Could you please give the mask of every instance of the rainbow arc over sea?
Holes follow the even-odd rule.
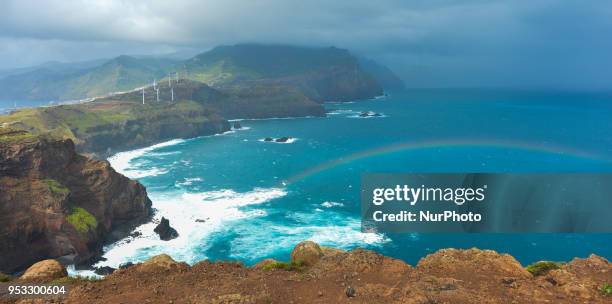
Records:
[[[309,168],[291,176],[284,181],[285,184],[293,183],[327,170],[359,160],[388,154],[430,149],[469,148],[488,148],[509,149],[543,153],[587,159],[607,163],[612,163],[612,158],[606,155],[597,154],[574,147],[542,142],[534,142],[511,140],[489,139],[467,139],[456,138],[449,139],[418,141],[401,142],[360,151],[324,162]]]

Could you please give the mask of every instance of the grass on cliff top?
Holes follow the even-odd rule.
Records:
[[[141,119],[155,121],[170,114],[177,114],[175,118],[180,117],[184,120],[199,123],[208,118],[213,113],[206,110],[202,104],[192,101],[180,101],[173,103],[148,103],[144,105],[137,102],[115,101],[108,101],[92,102],[80,104],[53,106],[18,110],[8,115],[0,115],[0,126],[13,131],[18,130],[22,133],[10,132],[0,132],[0,141],[16,139],[43,134],[51,134],[58,138],[68,138],[78,143],[87,138],[109,132],[120,131],[128,121]],[[189,115],[195,112],[204,113],[203,117]]]
[[[532,275],[537,276],[545,274],[549,271],[551,270],[558,269],[564,264],[559,262],[543,261],[539,261],[526,267],[526,270],[532,274]]]
[[[280,269],[288,271],[296,271],[300,272],[304,270],[306,266],[302,261],[296,261],[286,262],[274,261],[276,262],[269,263],[261,268],[265,270]]]
[[[600,291],[603,296],[612,296],[612,284],[608,283],[605,283],[601,286]]]
[[[90,229],[96,229],[98,224],[96,218],[90,213],[84,209],[79,207],[70,207],[70,214],[65,219],[78,231],[82,234],[86,235]]]
[[[12,277],[3,273],[0,272],[0,282],[2,282],[2,283],[11,281]]]
[[[24,139],[36,137],[32,134],[31,133],[24,130],[18,130],[11,128],[4,127],[0,126],[0,142],[9,142],[16,141]]]
[[[49,189],[52,193],[61,194],[67,194],[71,191],[70,190],[61,184],[61,183],[54,179],[46,179],[42,180],[42,182],[47,185]]]

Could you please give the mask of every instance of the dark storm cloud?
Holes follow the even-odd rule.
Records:
[[[481,86],[514,85],[581,87],[609,87],[612,82],[612,64],[608,57],[612,50],[612,5],[605,1],[565,1],[557,0],[525,1],[284,1],[122,1],[7,1],[0,13],[0,67],[20,66],[51,60],[80,60],[115,56],[122,53],[139,54],[158,54],[190,49],[204,50],[216,45],[245,42],[286,43],[321,46],[336,45],[378,60],[395,69],[412,86]]]

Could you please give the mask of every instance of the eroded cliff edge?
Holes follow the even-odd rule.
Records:
[[[267,259],[249,268],[238,262],[221,262],[201,261],[191,266],[174,260],[168,255],[155,256],[143,263],[117,270],[101,280],[66,278],[61,269],[43,272],[34,267],[18,280],[22,282],[35,281],[70,285],[69,294],[57,299],[58,303],[292,303],[395,303],[399,304],[466,303],[611,303],[612,262],[595,255],[545,267],[523,266],[512,256],[489,250],[471,249],[443,249],[424,257],[414,266],[369,250],[357,249],[346,251],[322,246],[306,240],[294,247],[289,263]],[[549,265],[541,262],[534,265]]]
[[[147,220],[151,214],[151,203],[143,185],[116,172],[107,161],[93,160],[77,153],[73,141],[69,139],[59,139],[49,136],[35,136],[26,132],[2,128],[0,137],[0,272],[13,272],[24,268],[41,259],[63,257],[78,263],[87,260],[100,252],[104,240],[109,237],[112,230],[121,235],[122,228]]]

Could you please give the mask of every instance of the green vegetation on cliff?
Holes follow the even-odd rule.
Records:
[[[275,261],[267,264],[261,268],[265,270],[280,269],[288,271],[296,271],[300,272],[305,270],[306,266],[303,262],[299,261],[283,262],[279,261]]]
[[[539,261],[526,267],[526,270],[532,274],[532,275],[537,276],[545,274],[549,271],[551,270],[558,269],[564,264],[559,262],[543,261]]]
[[[154,102],[150,88],[146,93],[150,97],[143,106],[142,97],[132,96],[133,98],[105,99],[79,104],[65,105],[18,110],[9,115],[0,116],[0,126],[4,129],[18,130],[22,133],[10,133],[11,137],[50,134],[60,138],[67,138],[73,140],[81,151],[94,152],[106,152],[107,149],[126,148],[150,144],[161,140],[179,137],[190,137],[217,133],[228,128],[224,126],[226,122],[209,107],[204,104],[189,100],[181,100],[174,102]],[[0,139],[9,137],[0,133]]]
[[[6,127],[0,127],[0,143],[5,142],[17,141],[20,140],[34,137],[35,136],[31,133],[24,130],[15,129]]]
[[[63,194],[64,195],[70,193],[69,189],[62,185],[61,183],[54,179],[45,179],[41,181],[48,186],[49,190],[53,193],[59,194]]]
[[[71,207],[69,213],[66,217],[66,220],[79,232],[85,236],[90,230],[95,230],[98,225],[96,218],[90,213],[84,209],[80,207]]]
[[[601,287],[600,290],[602,294],[602,295],[607,296],[612,296],[612,284],[608,283],[604,283]]]
[[[144,88],[144,105],[142,91],[135,91],[98,99],[84,103],[18,110],[8,115],[0,116],[0,126],[23,133],[13,133],[9,136],[24,136],[44,134],[51,134],[57,137],[72,139],[80,151],[106,153],[110,149],[122,149],[142,146],[168,139],[184,137],[184,138],[215,134],[229,130],[229,124],[226,119],[233,118],[259,118],[305,116],[322,116],[326,113],[321,105],[307,97],[298,90],[284,86],[258,84],[228,87],[221,90],[213,88],[201,82],[182,79],[178,82],[174,81],[169,87],[168,81],[157,84],[157,91],[150,87]],[[0,132],[0,139],[8,136],[3,136]]]

